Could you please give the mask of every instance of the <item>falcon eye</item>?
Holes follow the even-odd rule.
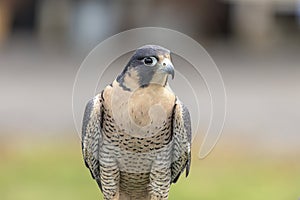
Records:
[[[145,57],[143,61],[146,66],[152,66],[156,65],[157,61],[158,60],[154,57],[146,57],[146,59]]]

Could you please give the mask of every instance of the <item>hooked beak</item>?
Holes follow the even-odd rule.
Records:
[[[175,73],[174,67],[171,61],[169,60],[171,59],[165,58],[162,62],[162,71],[163,71],[168,74],[172,76],[172,79],[174,79]]]

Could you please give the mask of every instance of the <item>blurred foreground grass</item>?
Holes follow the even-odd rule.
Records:
[[[285,200],[289,199],[296,200],[300,197],[300,164],[299,159],[293,157],[281,159],[268,157],[262,158],[248,157],[239,152],[235,155],[228,153],[223,149],[217,148],[214,153],[204,160],[200,160],[194,155],[190,176],[186,180],[183,175],[177,184],[173,185],[170,194],[170,199],[207,200],[217,200],[221,199],[240,200],[264,200],[268,199],[277,200]],[[81,155],[80,145],[79,141],[70,142],[60,141],[56,142],[41,143],[37,142],[33,144],[21,145],[14,143],[14,146],[0,149],[0,200],[51,200],[55,199],[64,200],[101,199],[100,192],[83,163]]]

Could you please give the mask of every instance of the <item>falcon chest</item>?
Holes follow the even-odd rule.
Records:
[[[135,146],[137,150],[142,151],[150,150],[149,148],[155,148],[155,144],[160,145],[167,142],[166,140],[171,138],[171,121],[173,109],[175,101],[175,96],[171,90],[158,84],[151,84],[147,87],[137,89],[133,91],[127,91],[120,87],[118,83],[114,81],[113,85],[105,89],[103,96],[105,101],[104,106],[108,116],[111,117],[116,131],[112,134],[118,137],[121,141],[130,141],[132,145],[127,144],[127,146],[123,144],[122,146],[127,149],[131,146]],[[138,148],[142,146],[147,148]]]

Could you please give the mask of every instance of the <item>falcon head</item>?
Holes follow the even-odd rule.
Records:
[[[173,65],[171,61],[170,52],[169,50],[159,46],[155,45],[146,45],[137,49],[122,72],[117,78],[117,82],[126,90],[132,90],[143,87],[146,87],[150,84],[159,84],[163,86],[167,85],[168,75],[171,75],[174,79],[174,69]]]

